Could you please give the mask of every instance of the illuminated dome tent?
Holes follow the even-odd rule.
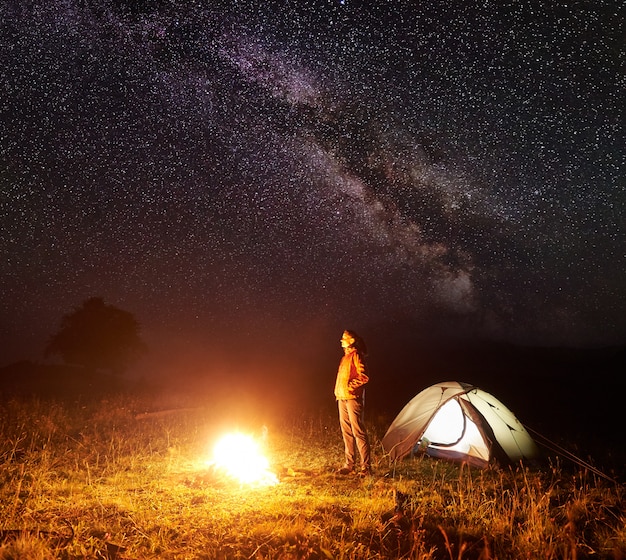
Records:
[[[381,443],[393,462],[413,453],[424,452],[430,456],[465,462],[482,468],[493,460],[515,461],[532,458],[538,454],[537,446],[524,427],[509,409],[489,393],[471,385],[457,382],[443,382],[431,386],[417,394],[399,413],[387,431]]]

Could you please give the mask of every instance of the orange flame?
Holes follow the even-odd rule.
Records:
[[[213,451],[213,460],[208,464],[223,471],[229,476],[244,484],[267,486],[278,484],[278,477],[270,470],[269,460],[263,455],[257,442],[253,437],[240,433],[231,433],[223,436],[216,444]]]

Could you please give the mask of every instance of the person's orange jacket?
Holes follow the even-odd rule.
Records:
[[[340,400],[360,398],[363,393],[365,384],[370,380],[366,372],[366,366],[359,353],[355,348],[351,348],[341,359],[338,370],[334,392],[336,399]]]

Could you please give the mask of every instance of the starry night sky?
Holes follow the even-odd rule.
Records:
[[[93,295],[136,315],[147,343],[176,364],[175,354],[206,354],[230,339],[237,350],[256,344],[273,350],[307,348],[298,357],[311,360],[320,347],[336,357],[343,327],[371,335],[407,328],[433,336],[477,336],[527,344],[582,345],[623,344],[626,339],[626,184],[624,178],[624,3],[603,1],[359,2],[355,1],[250,2],[82,0],[4,1],[0,4],[0,278],[0,364],[40,357],[48,337],[58,329],[60,318]]]

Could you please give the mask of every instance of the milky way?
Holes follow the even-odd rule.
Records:
[[[0,8],[1,144],[0,253],[3,362],[37,352],[63,315],[93,295],[134,313],[147,331],[209,333],[224,327],[245,331],[275,324],[303,327],[313,323],[375,330],[395,322],[519,341],[561,344],[615,344],[626,337],[626,259],[623,119],[624,7],[617,2],[553,2],[541,8],[533,2],[396,2],[368,8],[356,2],[236,3],[229,7],[204,2],[53,1],[28,3],[6,0]]]

